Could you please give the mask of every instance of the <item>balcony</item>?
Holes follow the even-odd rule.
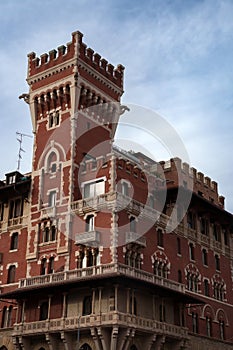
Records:
[[[13,218],[12,218],[8,220],[8,226],[19,226],[23,224],[23,217],[21,216]]]
[[[125,209],[136,215],[140,215],[145,218],[149,219],[157,223],[165,229],[169,220],[169,217],[150,207],[142,203],[122,194],[118,192],[110,192],[108,193],[102,194],[98,196],[79,200],[72,203],[70,208],[79,215],[83,215],[94,210],[112,210],[117,208],[118,212]]]
[[[82,233],[76,235],[75,244],[80,244],[94,246],[99,245],[100,241],[100,233],[97,231],[91,231]]]
[[[186,328],[146,318],[125,313],[121,313],[117,311],[99,314],[93,314],[86,316],[67,318],[61,318],[27,323],[15,324],[14,327],[13,336],[31,336],[43,333],[67,331],[77,331],[77,329],[89,329],[92,327],[105,326],[110,327],[117,324],[122,327],[132,327],[136,328],[142,332],[153,332],[159,335],[163,335],[175,339],[188,339],[188,329]]]
[[[146,238],[142,235],[139,234],[135,232],[127,232],[126,235],[126,239],[125,243],[127,244],[132,243],[140,245],[142,247],[146,247]]]
[[[148,272],[142,270],[136,269],[127,265],[121,264],[112,264],[106,264],[94,266],[91,267],[66,271],[45,275],[37,276],[29,278],[21,279],[19,283],[19,289],[31,290],[29,289],[35,288],[39,286],[50,286],[60,284],[61,282],[66,283],[77,281],[81,281],[85,279],[92,279],[94,275],[99,278],[109,275],[113,276],[114,274],[117,276],[121,275],[126,276],[140,280],[145,282],[181,293],[185,293],[185,285],[179,283],[172,280],[160,277]]]
[[[41,211],[41,219],[50,218],[51,218],[55,217],[56,213],[56,207],[54,206],[52,207],[43,208]]]

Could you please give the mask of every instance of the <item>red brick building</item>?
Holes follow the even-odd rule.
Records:
[[[16,171],[6,175],[6,179],[0,182],[0,238],[1,294],[0,317],[1,322],[0,349],[34,350],[75,349],[89,350],[218,349],[233,349],[232,242],[232,215],[224,210],[224,198],[218,195],[217,184],[177,158],[158,164],[141,153],[126,152],[112,145],[119,118],[127,107],[119,105],[123,91],[123,66],[114,67],[98,54],[84,44],[81,32],[74,32],[70,43],[37,58],[34,52],[28,55],[28,74],[29,94],[24,95],[25,101],[29,104],[34,134],[33,165],[31,173],[23,175]]]

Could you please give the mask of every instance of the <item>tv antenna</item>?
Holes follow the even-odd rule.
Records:
[[[22,152],[26,153],[24,152],[26,151],[22,148],[23,138],[23,137],[27,137],[32,138],[32,136],[31,135],[18,132],[16,132],[17,138],[17,140],[19,143],[18,159],[17,164],[18,164],[17,169],[18,172],[20,168],[20,165],[22,157]]]

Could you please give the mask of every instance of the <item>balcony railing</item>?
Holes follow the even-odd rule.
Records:
[[[109,274],[123,275],[153,284],[159,286],[183,293],[185,293],[185,286],[179,283],[153,274],[142,270],[136,269],[127,265],[121,264],[115,264],[106,264],[94,266],[86,268],[78,269],[67,271],[60,272],[47,275],[37,276],[29,278],[21,279],[19,283],[19,288],[23,288],[28,289],[42,285],[49,285],[56,284],[62,282],[75,281],[73,280],[80,281],[83,279],[92,278],[92,276],[97,276],[101,277],[103,275],[105,276]]]
[[[51,218],[55,217],[56,213],[56,207],[55,206],[51,207],[43,208],[41,211],[41,217],[42,219],[47,218]]]
[[[152,208],[151,207],[122,194],[118,192],[110,192],[108,193],[102,194],[98,196],[79,200],[72,203],[71,205],[71,209],[76,212],[80,215],[87,213],[94,210],[108,209],[110,210],[117,207],[118,211],[126,209],[137,215],[141,214],[142,216],[151,220],[154,222],[158,222],[160,226],[166,227],[167,223],[168,223],[169,217]]]
[[[21,216],[13,218],[12,218],[8,220],[8,226],[15,226],[22,225],[23,221],[23,217]]]
[[[27,323],[15,324],[13,336],[32,335],[38,335],[38,333],[44,333],[65,331],[69,331],[94,327],[100,326],[111,326],[116,323],[120,326],[136,327],[143,332],[152,331],[160,335],[164,335],[175,339],[188,338],[188,329],[183,327],[155,320],[120,312],[115,311],[101,314],[93,314],[86,316],[67,318],[54,319]]]
[[[94,246],[99,244],[100,242],[100,233],[97,231],[88,231],[90,232],[86,232],[78,234],[77,233],[75,240],[75,244],[91,245]]]
[[[126,244],[133,243],[137,244],[143,247],[146,247],[146,238],[143,236],[135,232],[127,232],[126,235],[126,242],[125,242]]]

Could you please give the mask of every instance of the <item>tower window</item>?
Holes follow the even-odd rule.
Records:
[[[126,196],[130,195],[129,194],[129,187],[128,183],[124,182],[122,184],[122,194]]]
[[[94,231],[94,215],[88,215],[86,219],[86,232],[89,232]]]
[[[55,207],[56,205],[56,191],[51,191],[49,194],[49,207]]]
[[[103,178],[102,179],[96,180],[92,182],[84,184],[84,190],[83,195],[84,193],[84,198],[94,197],[103,194],[105,191],[105,182]]]
[[[54,127],[59,126],[60,122],[60,115],[59,111],[55,111],[55,112],[49,114],[49,128],[53,128]]]
[[[130,219],[130,232],[136,232],[136,221],[135,217],[131,216]]]

